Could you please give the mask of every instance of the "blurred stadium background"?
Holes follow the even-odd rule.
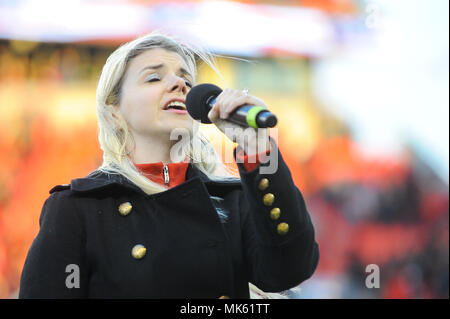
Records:
[[[107,57],[118,45],[139,35],[158,29],[166,33],[203,46],[218,54],[244,58],[252,62],[221,58],[217,61],[229,87],[250,89],[252,94],[261,97],[279,117],[278,140],[281,151],[291,170],[297,186],[303,191],[314,223],[322,257],[315,275],[291,294],[293,298],[449,298],[449,192],[448,188],[449,134],[449,35],[448,0],[398,0],[394,1],[328,0],[256,1],[48,0],[0,0],[0,298],[16,298],[25,255],[37,232],[40,211],[51,187],[85,175],[101,163],[101,155],[96,137],[95,88],[101,69]],[[380,267],[380,288],[367,289],[365,267],[374,263]],[[201,67],[199,81],[224,85],[211,70]],[[210,127],[203,127],[221,151],[222,137]]]

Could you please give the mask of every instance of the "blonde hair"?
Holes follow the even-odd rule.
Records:
[[[132,142],[132,135],[125,120],[118,109],[123,81],[129,63],[133,58],[150,49],[161,48],[178,53],[185,62],[195,84],[197,73],[197,62],[202,61],[209,66],[223,79],[218,69],[213,55],[205,50],[196,48],[181,42],[159,32],[153,32],[122,45],[109,56],[104,66],[98,83],[96,95],[96,102],[98,122],[98,138],[103,154],[103,162],[97,170],[110,174],[119,174],[124,176],[148,194],[153,194],[167,190],[167,188],[149,180],[139,172],[129,156],[128,148]],[[236,178],[229,175],[227,170],[212,144],[201,132],[197,131],[183,149],[184,155],[189,157],[191,163],[211,179]],[[253,298],[272,298],[276,296],[283,299],[283,295],[266,294],[249,282],[250,293]],[[225,176],[218,176],[213,173],[217,170],[221,170]]]

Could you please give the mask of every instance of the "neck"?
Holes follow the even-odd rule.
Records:
[[[172,147],[178,141],[174,140],[170,140],[169,137],[156,137],[152,138],[147,136],[145,137],[135,137],[135,148],[131,154],[131,158],[133,162],[137,164],[162,162],[165,164],[171,163],[172,161],[170,157],[170,151]]]

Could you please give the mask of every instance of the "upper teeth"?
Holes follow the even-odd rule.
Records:
[[[167,109],[168,108],[172,106],[177,106],[181,107],[185,109],[186,107],[186,106],[183,102],[177,101],[173,101],[171,102],[167,105]]]

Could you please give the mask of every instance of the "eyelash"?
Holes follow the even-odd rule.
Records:
[[[160,81],[160,78],[153,78],[146,80],[146,82],[151,82]],[[193,86],[188,80],[185,80],[185,84],[190,88],[194,87]]]

